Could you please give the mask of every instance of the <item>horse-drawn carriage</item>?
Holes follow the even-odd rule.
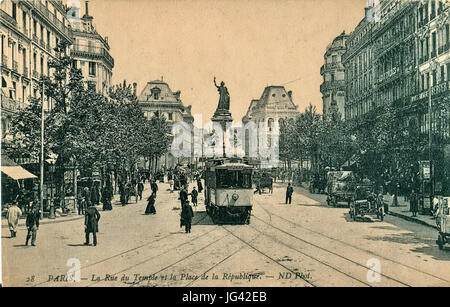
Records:
[[[266,172],[261,172],[259,173],[255,173],[254,176],[254,180],[256,188],[256,191],[260,193],[259,194],[263,193],[266,188],[271,195],[273,192],[273,178],[270,173]]]

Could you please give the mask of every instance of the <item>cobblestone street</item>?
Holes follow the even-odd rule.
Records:
[[[88,286],[294,286],[427,286],[446,285],[450,284],[449,249],[440,251],[435,243],[437,232],[432,228],[406,221],[393,216],[387,216],[383,222],[368,217],[355,222],[350,219],[347,208],[333,208],[327,206],[323,195],[312,195],[301,188],[295,188],[292,205],[284,205],[285,184],[276,184],[273,194],[254,195],[255,203],[250,225],[214,225],[204,211],[202,194],[195,212],[191,234],[186,234],[179,226],[179,208],[178,193],[169,193],[167,184],[160,184],[156,205],[157,215],[144,215],[148,187],[144,192],[144,200],[124,206],[116,205],[112,211],[103,212],[99,223],[98,246],[83,246],[84,238],[83,219],[40,225],[36,247],[24,246],[26,230],[20,226],[17,238],[10,239],[5,228],[2,229],[4,281],[6,285],[49,286],[53,285]],[[72,283],[66,281],[68,272],[74,265],[67,262],[72,258],[79,259],[81,267],[81,281]],[[379,277],[367,268],[375,264],[374,270],[380,271]]]

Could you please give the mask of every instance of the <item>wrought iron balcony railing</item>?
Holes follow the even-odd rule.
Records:
[[[18,62],[14,60],[13,61],[12,66],[12,70],[17,73],[18,73]]]
[[[3,55],[2,58],[2,64],[1,62],[2,67],[9,68],[8,61],[8,57],[5,55]]]

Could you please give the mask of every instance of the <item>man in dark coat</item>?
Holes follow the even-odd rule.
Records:
[[[410,195],[410,211],[412,212],[412,216],[415,217],[417,216],[418,206],[418,197],[414,190],[413,189]]]
[[[86,210],[85,219],[85,237],[86,241],[83,245],[89,245],[89,234],[92,233],[93,235],[93,241],[95,247],[97,244],[97,238],[96,234],[98,231],[98,222],[100,218],[100,214],[96,208],[95,206],[91,206]]]
[[[37,236],[37,231],[39,228],[40,211],[38,208],[37,201],[33,206],[33,207],[32,211],[27,214],[26,223],[26,224],[28,231],[25,245],[28,245],[28,243],[31,236],[31,245],[35,247],[35,243]]]
[[[195,206],[197,206],[197,202],[198,192],[195,187],[194,185],[192,192],[191,193],[191,199],[193,206],[197,207]]]
[[[184,186],[180,191],[179,197],[181,204],[181,208],[182,208],[184,203],[188,201],[188,195],[186,186]]]
[[[140,199],[141,200],[142,200],[142,196],[144,188],[144,185],[142,181],[139,181],[138,185],[137,183],[137,192]]]
[[[112,206],[111,201],[113,197],[113,190],[112,186],[110,182],[107,182],[104,188],[103,187],[102,196],[103,210],[112,210]]]
[[[148,202],[145,212],[146,215],[152,214],[156,214],[156,210],[154,205],[155,203],[155,195],[152,193],[147,200]]]
[[[290,183],[289,182],[287,187],[286,194],[286,199],[285,203],[288,204],[288,203],[291,204],[292,197],[293,191],[293,189]]]
[[[189,205],[189,201],[186,201],[182,207],[180,223],[180,227],[185,226],[185,231],[186,233],[190,233],[191,231],[191,227],[192,219],[194,215],[192,207]]]
[[[158,190],[158,186],[155,179],[154,179],[151,184],[152,194],[154,194],[156,198],[156,195],[156,194]]]
[[[199,174],[197,177],[197,182],[198,192],[201,193],[202,193],[203,188],[201,180],[201,176]]]

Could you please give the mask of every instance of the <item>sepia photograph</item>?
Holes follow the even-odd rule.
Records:
[[[269,302],[272,298],[269,287],[450,287],[450,0],[0,0],[1,74],[1,212],[0,287],[143,287],[182,288],[171,298],[180,303],[216,303]]]

